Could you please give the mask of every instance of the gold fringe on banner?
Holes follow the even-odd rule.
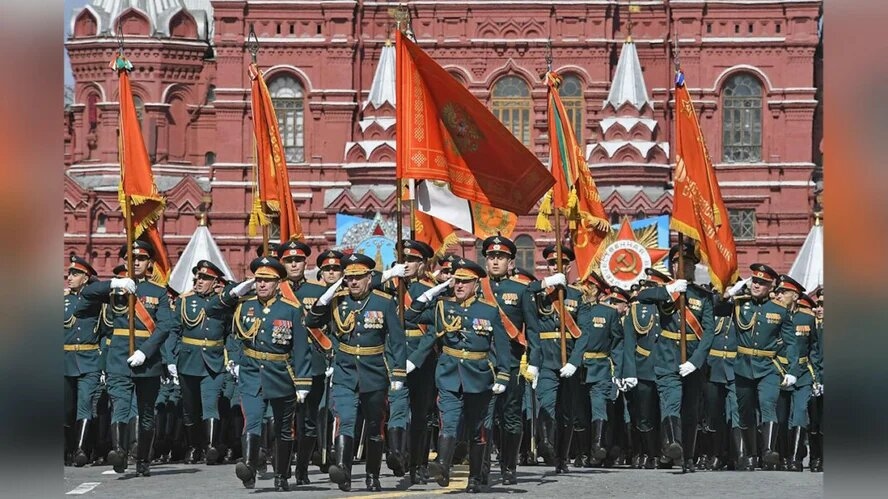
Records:
[[[535,226],[539,230],[547,232],[551,232],[553,229],[549,217],[552,213],[552,189],[545,194],[545,195],[540,206]]]

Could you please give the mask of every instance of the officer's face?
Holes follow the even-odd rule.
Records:
[[[136,278],[140,278],[145,275],[150,264],[150,258],[146,255],[134,255],[133,271]]]
[[[224,282],[220,280],[214,280],[213,282],[212,289],[213,287],[213,292],[217,294],[222,292],[225,286],[225,282]]]
[[[550,274],[554,274],[558,272],[557,263],[557,259],[553,259],[547,260],[547,267]],[[571,261],[564,259],[562,259],[562,273],[568,275],[571,269]]]
[[[627,313],[628,309],[628,303],[616,300],[612,302],[614,303],[617,310],[620,314],[620,315],[624,315]]]
[[[328,285],[334,284],[337,281],[342,277],[342,270],[340,266],[336,265],[328,265],[321,268],[321,278],[324,283]]]
[[[822,301],[818,301],[816,306],[813,310],[814,313],[817,318],[822,319],[823,317],[823,303]]]
[[[487,254],[486,259],[486,269],[488,274],[493,277],[500,277],[505,276],[508,272],[510,263],[512,260],[509,256],[501,252],[492,252]]]
[[[749,285],[751,296],[752,294],[753,298],[760,299],[767,297],[771,289],[771,284],[764,281],[760,281],[754,277]]]
[[[75,291],[81,289],[85,285],[88,280],[88,276],[86,273],[74,270],[70,270],[68,274],[67,279],[67,284],[68,288]]]
[[[798,293],[794,291],[784,289],[780,291],[779,295],[782,302],[788,307],[794,305],[797,301],[799,297]]]
[[[475,294],[476,292],[478,281],[476,278],[471,280],[455,280],[453,285],[454,295],[457,301],[460,302],[464,301]]]
[[[345,276],[344,281],[348,288],[352,298],[361,298],[368,293],[371,280],[371,275],[369,272],[364,274],[355,276]]]
[[[452,269],[448,267],[446,268],[441,268],[437,274],[436,279],[438,283],[442,283],[446,281],[452,277]]]
[[[286,257],[281,261],[286,270],[288,275],[288,279],[293,280],[299,280],[303,278],[306,264],[304,257],[290,256],[292,257]]]
[[[695,277],[695,273],[696,263],[694,260],[687,258],[683,258],[683,275],[679,278],[689,281],[693,281]],[[671,272],[673,276],[678,276],[678,259],[674,259],[671,263]]]
[[[280,279],[261,277],[255,279],[255,288],[257,296],[260,300],[266,301],[273,297],[277,292]]]
[[[196,293],[201,294],[205,294],[209,292],[213,287],[214,279],[210,276],[203,274],[198,273],[196,280],[194,284],[194,289]]]
[[[417,276],[421,274],[421,270],[423,266],[423,259],[412,256],[408,256],[404,258],[404,263],[406,266],[405,277],[409,279]]]

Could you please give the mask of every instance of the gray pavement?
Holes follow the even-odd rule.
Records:
[[[107,466],[64,469],[65,490],[67,494],[99,498],[214,498],[285,497],[316,498],[383,499],[405,497],[463,496],[468,473],[466,465],[455,466],[449,489],[443,489],[435,483],[408,487],[406,478],[393,477],[383,463],[382,492],[370,493],[364,489],[363,465],[356,464],[353,471],[352,492],[344,493],[314,466],[310,467],[312,485],[294,488],[289,492],[274,493],[271,471],[266,474],[267,479],[259,479],[254,490],[244,489],[234,474],[234,465],[209,466],[202,465],[169,464],[152,466],[152,477],[135,477],[133,464],[125,474],[117,475]],[[508,487],[500,485],[498,470],[492,473],[493,484],[483,496],[488,498],[513,496],[557,498],[598,496],[611,497],[703,498],[726,497],[799,498],[814,499],[823,497],[823,473],[757,472],[699,472],[682,475],[680,470],[638,470],[623,468],[604,468],[577,469],[566,475],[558,475],[548,466],[519,467],[519,483]]]

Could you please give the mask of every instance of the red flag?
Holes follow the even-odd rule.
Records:
[[[127,196],[130,200],[132,227],[126,229],[133,233],[133,239],[147,239],[155,249],[154,273],[152,280],[166,286],[171,269],[170,263],[162,238],[156,228],[156,222],[162,216],[165,205],[165,198],[159,193],[154,181],[150,160],[144,142],[135,108],[128,72],[132,69],[132,64],[122,55],[111,61],[110,67],[118,72],[119,80],[119,151],[121,167],[121,180],[118,192],[120,205],[125,217],[127,208]]]
[[[676,82],[676,123],[674,193],[674,207],[669,227],[699,242],[702,263],[708,266],[711,280],[715,288],[720,292],[738,276],[738,265],[734,240],[723,199],[693,104],[684,83],[684,75],[679,71]]]
[[[555,181],[536,157],[498,121],[494,115],[464,87],[416,45],[398,31],[396,35],[397,126],[397,178],[429,179],[448,182],[455,196],[518,214],[527,214]]]
[[[439,219],[415,209],[415,220],[414,227],[416,240],[427,243],[434,250],[437,257],[443,256],[450,247],[458,243],[458,237],[456,234],[456,229],[451,225]]]
[[[552,205],[563,211],[567,219],[576,258],[579,277],[583,280],[592,270],[592,266],[602,241],[608,235],[610,228],[597,188],[587,165],[582,148],[579,145],[558,92],[562,79],[557,73],[551,71],[546,74],[548,101],[548,124],[551,170],[556,184],[546,196],[540,208],[536,227],[541,230],[551,231],[552,227],[547,217],[552,214]]]
[[[255,142],[255,159],[257,164],[258,194],[254,199],[249,225],[251,235],[255,235],[255,230],[258,225],[265,225],[269,223],[262,205],[269,210],[279,214],[281,244],[293,239],[300,240],[304,238],[301,222],[292,197],[286,161],[278,126],[278,122],[266,83],[256,64],[249,65],[249,74],[252,81],[251,88],[253,123]]]

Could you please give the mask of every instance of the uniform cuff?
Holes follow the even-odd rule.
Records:
[[[294,384],[297,390],[302,389],[310,389],[312,385],[312,378],[296,378]]]

